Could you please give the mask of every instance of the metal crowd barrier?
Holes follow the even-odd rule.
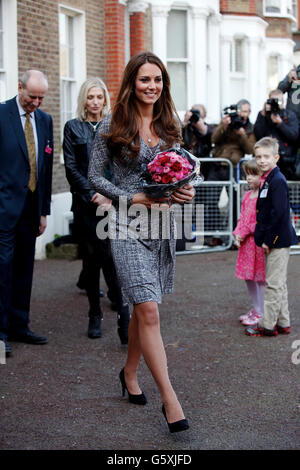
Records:
[[[184,212],[190,205],[189,212],[184,214],[183,221],[185,227],[192,227],[186,235],[182,229],[183,237],[178,236],[176,253],[179,255],[203,252],[220,251],[228,250],[231,246],[233,241],[232,229],[233,221],[233,167],[231,163],[228,159],[218,158],[200,158],[202,174],[205,166],[205,173],[213,173],[217,166],[222,165],[228,174],[227,178],[221,181],[217,180],[206,179],[198,184],[194,184],[196,194],[192,203],[184,206]],[[213,246],[209,245],[213,238],[218,240],[220,244]],[[177,225],[177,232],[182,228],[179,225],[181,222],[180,216]]]
[[[236,221],[239,217],[242,200],[246,192],[250,189],[245,179],[242,166],[247,158],[241,160],[235,170],[228,159],[216,158],[200,158],[201,168],[205,167],[205,171],[209,176],[216,165],[228,166],[228,178],[224,180],[212,180],[208,177],[198,184],[195,184],[196,195],[192,203],[184,206],[185,213],[183,216],[183,209],[175,214],[177,222],[177,230],[179,234],[176,251],[177,255],[205,252],[225,251],[231,248],[234,238],[232,234],[235,227]],[[291,219],[296,231],[297,236],[300,237],[300,181],[288,181],[288,185],[290,194],[291,214]],[[291,254],[300,254],[300,244],[291,247]],[[210,242],[213,237],[221,241],[221,245],[210,246]],[[227,194],[227,204],[222,203],[222,199],[221,192],[224,196],[225,189]],[[236,220],[233,220],[233,208],[234,204],[236,208]],[[186,234],[183,227],[187,227],[187,232]]]
[[[289,189],[290,202],[291,208],[291,220],[296,232],[297,236],[300,237],[300,181],[287,181]],[[245,180],[246,179],[242,179],[244,174],[242,170],[242,164],[248,159],[243,159],[239,162],[238,169],[238,174],[240,178],[237,184],[237,206],[238,210],[237,214],[239,218],[240,213],[241,203],[243,198],[245,194],[250,188]],[[300,244],[291,247],[291,254],[300,254]]]

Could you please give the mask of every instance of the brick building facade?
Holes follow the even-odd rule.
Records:
[[[34,68],[42,70],[46,73],[49,81],[49,90],[42,108],[52,115],[54,123],[55,157],[53,175],[53,194],[68,190],[68,184],[65,178],[60,156],[61,142],[61,114],[60,105],[61,101],[60,88],[60,69],[59,8],[60,1],[55,0],[17,0],[18,48],[19,77],[27,68]],[[105,76],[104,26],[104,1],[94,0],[64,0],[63,5],[67,8],[65,12],[72,14],[85,16],[86,76]]]
[[[18,78],[27,68],[41,69],[47,74],[49,81],[49,91],[42,109],[51,114],[54,120],[55,146],[53,181],[53,208],[48,230],[40,244],[53,238],[54,233],[65,234],[68,230],[70,202],[69,186],[66,180],[61,152],[63,123],[74,116],[78,91],[81,84],[88,76],[101,76],[105,81],[114,102],[125,64],[132,55],[144,49],[152,50],[165,62],[171,76],[172,92],[178,110],[181,114],[194,103],[204,103],[208,111],[208,122],[218,122],[223,107],[242,98],[250,99],[255,114],[259,110],[268,90],[280,78],[286,74],[293,64],[293,38],[298,41],[297,4],[294,0],[187,0],[183,4],[167,0],[71,0],[0,0],[0,96],[2,100],[16,94]]]

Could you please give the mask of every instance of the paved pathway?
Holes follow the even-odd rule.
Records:
[[[118,374],[124,362],[126,349],[120,345],[116,330],[116,314],[110,310],[107,298],[103,300],[104,317],[103,338],[96,340],[87,339],[87,298],[75,288],[80,266],[80,261],[45,260],[36,262],[32,300],[32,331],[48,336],[49,344],[45,346],[31,346],[12,342],[13,355],[5,365],[0,365],[0,400],[1,414],[0,449],[70,449],[133,450],[252,449],[299,449],[299,418],[300,406],[298,394],[300,367],[292,362],[292,354],[300,362],[300,345],[298,354],[292,346],[295,341],[300,341],[300,324],[299,255],[290,258],[288,281],[292,327],[291,335],[271,338],[250,338],[244,335],[242,327],[236,319],[249,308],[249,299],[244,283],[234,278],[236,252],[229,252],[178,256],[175,294],[166,297],[161,307],[161,327],[167,353],[170,375],[192,429],[177,435],[170,435],[162,414],[159,394],[144,363],[141,367],[140,382],[150,402],[144,407],[129,405],[127,399],[122,399]]]

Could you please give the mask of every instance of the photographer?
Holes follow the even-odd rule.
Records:
[[[287,179],[294,179],[296,157],[297,151],[298,129],[298,122],[297,117],[293,111],[285,109],[283,103],[283,94],[281,90],[277,89],[270,92],[269,97],[262,110],[258,115],[254,127],[254,132],[257,140],[269,136],[277,139],[279,143],[279,150],[280,160],[278,161],[278,165],[281,171]]]
[[[198,104],[192,106],[191,110],[187,111],[184,118],[183,127],[182,131],[184,143],[184,148],[193,154],[194,156],[204,158],[209,157],[211,149],[211,137],[214,127],[215,126],[209,125],[205,122],[206,112],[204,105]]]
[[[283,80],[278,83],[278,89],[282,91],[283,94],[287,92],[287,100],[286,109],[293,111],[296,115],[298,120],[298,124],[300,128],[300,64],[297,67],[289,71],[289,72]]]
[[[249,119],[251,109],[249,101],[242,99],[236,105],[232,105],[224,109],[224,115],[220,123],[212,134],[212,142],[215,146],[212,152],[214,158],[224,158],[229,160],[235,169],[239,161],[243,158],[245,154],[252,154],[255,141],[255,137],[253,131],[253,126]],[[216,186],[213,200],[207,209],[210,214],[213,214],[216,224],[220,227],[225,223],[228,216],[228,212],[220,213],[218,205],[222,190],[222,186]],[[229,166],[226,162],[212,163],[207,176],[207,180],[214,181],[224,181],[229,179]],[[234,193],[232,204],[232,209],[233,223],[236,223],[237,213],[236,198]],[[222,243],[222,239],[214,237],[209,243],[210,247]]]
[[[246,100],[242,99],[237,104],[224,109],[225,114],[220,123],[212,134],[212,143],[216,145],[213,151],[213,156],[219,158],[227,158],[233,165],[235,167],[244,155],[253,153],[253,147],[255,143],[255,137],[253,131],[253,126],[249,119],[250,111],[251,113],[250,103]]]

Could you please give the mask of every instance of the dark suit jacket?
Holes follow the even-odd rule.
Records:
[[[25,137],[16,101],[16,97],[0,104],[0,230],[5,230],[14,228],[21,214],[24,204],[28,189],[28,184],[30,173],[30,168]],[[51,116],[38,109],[35,112],[36,125],[38,140],[38,203],[37,224],[41,215],[46,216],[50,213],[52,174],[53,156],[53,126]]]
[[[264,243],[270,248],[281,248],[290,246],[298,243],[298,239],[291,222],[289,195],[288,185],[284,176],[277,166],[268,175],[264,184],[260,189],[256,207],[257,211],[255,234],[255,242],[259,247]],[[266,197],[260,197],[265,194]]]

